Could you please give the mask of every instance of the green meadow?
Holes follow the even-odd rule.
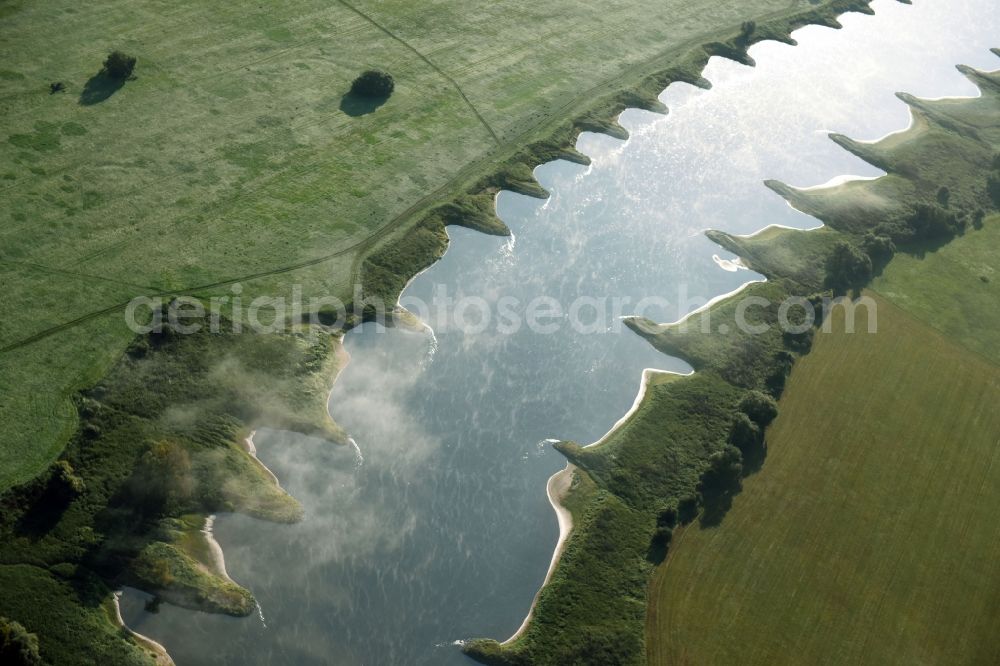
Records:
[[[247,302],[257,295],[285,295],[298,283],[306,296],[331,294],[348,301],[358,278],[385,297],[443,251],[443,234],[418,234],[430,207],[504,185],[539,194],[529,169],[543,159],[572,154],[572,138],[582,127],[620,133],[613,119],[626,103],[650,107],[671,76],[695,80],[707,54],[702,44],[735,39],[742,21],[755,17],[761,26],[754,40],[768,36],[767,20],[782,30],[807,20],[831,22],[835,7],[865,6],[864,2],[790,0],[623,2],[596,6],[564,0],[537,5],[514,2],[466,3],[365,2],[215,3],[141,1],[128,3],[10,2],[0,5],[0,114],[3,118],[0,158],[0,290],[0,417],[6,426],[0,441],[0,487],[27,480],[57,456],[78,423],[69,398],[102,376],[134,336],[122,325],[121,307],[137,294],[224,295],[238,281]],[[391,71],[398,85],[389,101],[376,109],[345,96],[355,75],[372,66]],[[135,77],[116,90],[90,82],[113,48],[138,57]],[[461,216],[439,215],[434,224],[462,222]],[[50,95],[49,84],[62,82],[66,90]]]
[[[950,339],[1000,366],[1000,281],[1000,217],[986,219],[982,230],[959,238],[944,246],[924,253],[896,257],[885,272],[874,280],[872,288],[904,310],[941,332]]]

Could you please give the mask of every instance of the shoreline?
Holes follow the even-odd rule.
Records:
[[[642,372],[640,380],[640,386],[632,405],[626,413],[616,421],[606,433],[597,440],[583,447],[588,448],[596,447],[602,444],[632,417],[639,408],[646,394],[650,382],[655,375],[673,375],[679,377],[689,377],[695,374],[693,370],[686,373],[682,373],[654,368],[645,368]]]
[[[208,545],[212,556],[212,560],[211,564],[214,569],[216,574],[228,582],[236,584],[228,574],[225,562],[224,552],[221,546],[214,536],[214,523],[216,519],[216,514],[211,514],[205,518],[205,522],[200,531]]]
[[[278,488],[282,488],[277,477],[257,456],[257,450],[253,439],[256,433],[256,429],[253,429],[243,441],[245,450],[260,468],[264,470]]]
[[[556,515],[559,531],[557,540],[550,563],[543,581],[533,598],[526,616],[514,634],[498,644],[506,646],[520,638],[527,629],[533,616],[539,596],[550,581],[557,567],[572,531],[573,523],[571,512],[562,504],[562,500],[570,490],[576,467],[568,461],[565,467],[549,477],[546,486],[546,495]],[[695,372],[682,373],[646,367],[642,372],[639,389],[631,407],[602,437],[583,448],[589,448],[598,446],[606,441],[610,436],[630,419],[639,408],[645,396],[651,380],[657,375],[673,375],[679,377],[690,377]]]
[[[519,639],[526,630],[530,623],[539,597],[544,589],[549,583],[564,550],[573,526],[572,516],[569,510],[562,504],[561,500],[570,489],[574,473],[576,468],[570,462],[565,467],[551,476],[546,483],[546,492],[549,502],[556,514],[559,530],[557,542],[544,579],[535,594],[526,616],[514,634],[499,644],[505,646]]]
[[[157,666],[175,666],[175,663],[163,645],[156,641],[130,628],[125,622],[121,614],[120,603],[120,597],[124,591],[119,590],[112,593],[112,602],[114,609],[116,622],[121,629],[129,634],[138,645],[152,653]]]

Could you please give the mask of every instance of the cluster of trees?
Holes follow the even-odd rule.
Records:
[[[862,287],[873,277],[873,265],[871,257],[851,242],[847,241],[840,241],[835,246],[826,263],[826,286],[836,293],[844,293],[850,290]]]
[[[969,220],[976,230],[982,227],[985,212],[980,208],[972,212],[951,209],[951,191],[947,186],[942,186],[937,189],[934,203],[917,203],[907,216],[897,220],[882,222],[864,235],[858,244],[848,241],[839,242],[826,261],[826,286],[838,294],[864,286],[880,268],[885,266],[893,257],[899,244],[947,241],[965,232]],[[1000,153],[993,159],[992,170],[987,179],[987,192],[994,207],[1000,209]]]
[[[675,504],[670,504],[659,513],[650,548],[656,562],[661,560],[672,539],[674,529],[678,523],[687,524],[696,518],[700,508],[705,507],[705,519],[710,523],[718,520],[730,505],[732,497],[742,489],[742,479],[746,470],[746,463],[761,459],[765,450],[764,430],[778,415],[777,402],[769,395],[756,390],[749,390],[741,400],[733,416],[727,443],[718,451],[709,456],[707,468],[702,472],[694,494],[686,496]]]
[[[156,516],[166,513],[177,513],[194,508],[191,504],[194,498],[194,480],[189,453],[178,443],[168,440],[160,440],[150,443],[141,457],[125,487],[129,503],[141,516]]]
[[[12,666],[35,666],[43,663],[39,653],[38,639],[36,635],[27,631],[21,624],[5,617],[0,617],[0,664]]]

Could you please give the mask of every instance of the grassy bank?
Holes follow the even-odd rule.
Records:
[[[977,481],[957,503],[963,509],[994,496],[978,485],[998,428],[987,406],[997,399],[996,367],[939,336],[927,339],[927,328],[894,310],[888,317],[889,332],[877,336],[882,346],[845,359],[864,336],[843,334],[839,347],[811,328],[790,335],[779,327],[779,304],[791,296],[806,304],[788,312],[791,323],[801,323],[809,312],[822,318],[821,298],[858,291],[880,272],[888,285],[901,283],[891,270],[936,249],[967,268],[977,261],[957,260],[965,243],[988,248],[996,218],[986,216],[1000,204],[990,193],[1000,142],[1000,89],[997,76],[965,71],[983,89],[981,99],[929,103],[907,97],[918,120],[910,130],[862,150],[890,173],[886,177],[804,192],[773,182],[768,185],[828,225],[813,233],[773,228],[750,238],[712,232],[708,235],[769,278],[674,326],[633,318],[626,323],[660,350],[691,362],[696,374],[650,389],[636,412],[601,446],[586,449],[569,442],[557,446],[598,489],[576,502],[589,503],[592,519],[575,524],[565,552],[524,636],[506,647],[482,640],[468,647],[473,656],[487,663],[732,663],[755,659],[763,663],[802,654],[793,642],[811,630],[816,649],[802,660],[838,659],[822,645],[843,646],[847,660],[864,655],[865,640],[883,640],[865,626],[832,638],[826,618],[837,612],[854,624],[857,614],[875,607],[887,633],[892,622],[908,622],[906,593],[893,598],[874,592],[848,568],[840,569],[868,599],[828,596],[831,607],[790,620],[793,610],[776,612],[781,596],[739,605],[743,586],[762,596],[781,584],[783,594],[813,595],[808,585],[795,589],[794,563],[771,566],[763,576],[743,575],[745,562],[781,560],[776,548],[752,549],[771,521],[784,525],[783,538],[804,541],[818,559],[801,565],[822,580],[831,549],[815,513],[798,512],[796,487],[807,497],[823,494],[822,480],[841,472],[844,502],[827,505],[828,534],[853,536],[837,553],[846,553],[851,543],[891,574],[894,560],[912,562],[913,576],[926,573],[927,530],[941,527],[951,513],[947,503],[923,492],[928,474],[941,471],[918,454],[911,462],[920,473],[898,471],[903,448],[912,444],[925,454],[957,434],[977,462],[962,462]],[[711,572],[718,584],[692,563],[675,575],[675,560],[690,549],[692,559],[712,548],[711,535],[728,534],[732,506],[739,507],[769,472],[778,425],[767,428],[773,413],[765,398],[785,395],[788,373],[802,355],[808,359],[793,377],[809,377],[809,368],[832,366],[813,394],[780,400],[778,414],[790,404],[795,424],[784,447],[814,454],[809,470],[799,458],[776,483],[790,507],[774,501],[748,519]],[[872,499],[853,508],[861,517],[875,516],[891,535],[876,543],[858,530],[843,504],[869,490]],[[876,435],[893,439],[877,473],[852,459],[871,460],[864,443]],[[995,544],[996,530],[986,527],[968,569],[992,577],[984,555]],[[950,450],[937,483],[953,495],[964,478]],[[913,523],[900,521],[880,503],[892,492],[890,480],[900,480],[894,506]],[[909,630],[919,631],[920,623],[946,617],[951,607],[942,606],[923,616],[914,613]],[[824,437],[842,437],[853,446],[831,461]],[[992,613],[961,635],[978,640],[995,617]],[[744,312],[746,326],[739,326],[739,305],[748,296],[760,303]],[[817,335],[828,348],[813,365],[810,351]],[[995,586],[991,583],[975,603],[986,613]],[[837,307],[825,313],[836,331],[845,309]],[[923,354],[939,357],[922,369],[910,367]],[[941,624],[926,641],[934,642],[955,625]],[[947,377],[948,392],[938,396],[935,376]],[[892,350],[905,339],[911,355],[892,356]],[[761,469],[742,495],[740,478]],[[859,145],[841,137],[838,143],[861,154]],[[966,588],[956,587],[950,602],[959,603]],[[855,327],[863,331],[865,310],[860,307]],[[923,281],[949,280],[949,276],[928,274]],[[678,520],[678,544],[669,545]],[[885,428],[904,423],[914,431]],[[948,288],[953,293],[964,285],[955,281]],[[927,656],[916,647],[906,655]],[[673,630],[681,615],[684,629]]]

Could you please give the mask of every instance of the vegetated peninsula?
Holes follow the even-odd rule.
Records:
[[[170,603],[235,614],[250,613],[253,597],[216,570],[200,535],[204,514],[233,509],[271,520],[295,521],[301,509],[241,447],[255,424],[345,438],[325,412],[326,389],[336,370],[337,337],[321,336],[293,317],[282,335],[236,334],[224,311],[221,329],[192,335],[136,334],[123,324],[125,307],[135,297],[208,299],[289,295],[355,297],[354,285],[391,303],[408,278],[441,255],[446,245],[445,224],[459,224],[501,235],[508,231],[492,212],[492,198],[500,187],[544,197],[530,169],[555,157],[585,162],[572,143],[583,129],[625,136],[615,118],[627,106],[663,111],[656,95],[673,80],[706,85],[699,72],[711,54],[747,61],[746,46],[763,39],[789,40],[790,30],[811,23],[834,26],[843,11],[867,11],[867,0],[755,0],[734,5],[713,0],[592,6],[564,0],[538,7],[520,3],[460,4],[309,2],[213,6],[192,2],[119,5],[54,1],[1,7],[4,61],[0,89],[6,139],[0,171],[5,203],[0,231],[0,413],[6,426],[0,442],[0,571],[5,635],[17,636],[29,654],[51,663],[145,663],[155,657],[116,627],[110,591],[132,584]],[[391,94],[359,101],[351,83],[365,72],[390,69]],[[636,599],[626,599],[625,629],[598,636],[598,643],[625,635],[624,656],[635,654]],[[720,406],[738,402],[740,392],[719,382]],[[625,511],[619,500],[602,489],[609,511]]]
[[[998,316],[995,268],[1000,257],[1000,74],[959,68],[983,93],[977,98],[928,101],[900,95],[912,108],[913,126],[874,144],[859,144],[839,135],[834,140],[888,172],[881,178],[804,191],[771,181],[768,185],[827,225],[813,232],[774,228],[748,238],[709,231],[709,235],[769,279],[692,317],[686,328],[633,318],[628,324],[660,350],[686,358],[697,371],[689,377],[652,378],[634,414],[600,444],[586,448],[567,442],[557,446],[571,460],[572,487],[562,500],[573,516],[573,532],[525,631],[511,642],[475,641],[466,649],[485,663],[772,663],[776,660],[820,661],[836,654],[838,661],[994,663],[997,659],[995,591],[1000,577],[993,554],[1000,535],[994,517],[1000,503],[994,464],[1000,423],[994,406],[1000,397],[1000,338],[991,323]],[[773,305],[746,311],[749,325],[770,325],[767,334],[749,335],[737,324],[736,306],[744,296],[761,296]],[[803,332],[782,334],[777,306],[790,296],[801,299],[789,315]],[[849,299],[831,308],[823,298],[865,295],[856,309]],[[877,334],[866,335],[872,305],[877,308]],[[849,312],[856,332],[845,332]]]

